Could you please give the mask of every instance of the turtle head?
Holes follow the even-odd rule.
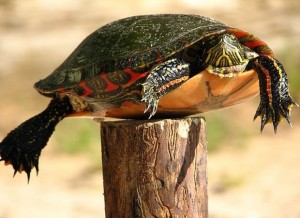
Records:
[[[249,49],[246,49],[245,46],[241,45],[238,39],[234,35],[228,34],[221,34],[217,35],[213,35],[209,38],[205,44],[206,53],[205,54],[206,57],[204,61],[208,67],[207,70],[211,73],[221,77],[232,77],[239,73],[244,71],[249,61],[250,57],[253,58],[256,54]]]

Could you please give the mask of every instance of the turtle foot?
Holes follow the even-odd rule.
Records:
[[[250,66],[256,70],[258,74],[260,89],[260,104],[255,114],[254,119],[259,116],[261,117],[261,132],[267,122],[272,122],[273,124],[275,134],[279,123],[284,117],[291,126],[290,117],[290,112],[293,105],[299,106],[293,99],[290,95],[288,85],[288,78],[283,66],[279,61],[271,57],[267,56],[260,56],[255,58],[251,60]]]
[[[264,127],[267,123],[273,123],[274,130],[275,134],[277,132],[277,128],[279,124],[282,119],[286,119],[289,124],[291,125],[290,116],[291,109],[294,105],[298,107],[300,107],[299,106],[292,97],[289,96],[281,100],[280,103],[276,106],[272,105],[267,102],[261,101],[259,106],[255,114],[254,119],[255,120],[259,115],[261,118],[261,131],[263,131]]]
[[[0,153],[1,157],[0,161],[4,161],[5,165],[12,165],[14,172],[14,177],[18,171],[20,173],[24,170],[27,175],[28,181],[29,183],[30,177],[31,169],[35,168],[38,175],[39,167],[39,157],[41,153],[41,149],[36,148],[38,147],[33,147],[31,143],[22,142],[22,140],[18,140],[21,133],[23,133],[19,131],[22,130],[17,128],[8,134],[6,138],[0,143]]]
[[[56,126],[58,122],[62,119],[68,114],[72,112],[72,107],[69,102],[67,98],[62,99],[54,98],[50,103],[46,110],[24,122],[16,128],[9,133],[3,140],[0,144],[0,154],[1,158],[0,161],[4,161],[6,165],[12,164],[14,171],[14,175],[18,172],[26,171],[27,176],[29,182],[31,170],[35,167],[37,174],[39,170],[39,158],[41,151],[46,145]]]
[[[144,101],[146,105],[145,113],[150,109],[150,114],[149,119],[156,113],[158,106],[159,99],[164,95],[169,92],[173,90],[179,86],[189,78],[190,69],[189,68],[189,64],[183,61],[175,59],[171,59],[164,62],[162,62],[155,66],[150,72],[144,83],[142,85],[142,101]]]

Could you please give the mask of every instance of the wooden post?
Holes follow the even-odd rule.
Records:
[[[207,199],[207,183],[206,172],[207,158],[205,124],[204,118],[184,118],[182,119],[142,120],[133,120],[106,122],[101,122],[101,135],[103,168],[104,188],[105,208],[106,218],[148,218],[155,217],[164,218],[171,217],[204,218],[208,217]]]

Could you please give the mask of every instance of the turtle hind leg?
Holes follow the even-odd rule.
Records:
[[[159,99],[164,95],[169,92],[173,90],[179,86],[185,81],[189,78],[190,69],[189,68],[189,64],[183,61],[176,59],[171,59],[164,62],[162,62],[155,66],[150,72],[144,83],[142,85],[142,99],[146,104],[146,108],[144,112],[150,110],[150,114],[149,119],[156,113],[158,106]]]
[[[261,131],[262,131],[266,123],[271,122],[273,123],[275,134],[279,123],[284,117],[290,125],[290,112],[293,105],[299,106],[290,95],[288,88],[288,82],[287,75],[281,63],[275,59],[271,57],[267,56],[258,56],[251,61],[252,65],[249,67],[253,67],[257,71],[259,80],[260,92],[260,103],[254,117],[254,121],[259,115],[261,118]]]
[[[64,99],[55,98],[51,101],[49,105],[44,111],[37,115],[24,122],[16,128],[9,133],[3,140],[0,144],[0,152],[1,160],[5,162],[6,165],[11,164],[15,170],[14,175],[18,172],[26,171],[27,176],[29,181],[32,168],[35,168],[38,174],[39,168],[39,158],[41,151],[45,146],[53,132],[57,123],[67,115],[72,112],[72,107],[67,97],[62,98]]]

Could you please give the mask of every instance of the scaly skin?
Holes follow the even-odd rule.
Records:
[[[39,158],[41,151],[46,145],[56,126],[62,119],[73,111],[72,107],[67,96],[63,98],[53,98],[49,105],[44,111],[37,115],[24,122],[16,128],[9,133],[3,140],[0,144],[0,149],[1,161],[4,161],[6,165],[11,164],[15,170],[14,175],[18,172],[26,171],[27,176],[29,182],[30,177],[31,169],[35,167],[37,174],[39,170]]]
[[[279,123],[284,117],[290,125],[290,112],[293,105],[299,106],[295,101],[289,94],[288,86],[287,75],[282,64],[277,60],[271,57],[267,56],[259,56],[253,59],[252,59],[248,66],[255,69],[258,73],[260,89],[260,103],[254,117],[254,121],[259,115],[261,118],[261,131],[262,131],[266,123],[272,122],[274,128],[275,134]]]
[[[49,76],[35,84],[35,88],[42,94],[51,97],[57,93],[65,94],[70,93],[74,94],[74,98],[70,97],[61,98],[55,97],[45,111],[23,123],[9,134],[0,144],[0,151],[1,159],[7,164],[12,164],[15,173],[25,171],[29,181],[31,169],[36,168],[37,173],[40,154],[59,121],[74,111],[100,112],[110,109],[126,108],[126,105],[146,103],[146,111],[150,109],[150,118],[157,112],[158,102],[161,97],[179,86],[191,77],[201,72],[209,66],[213,68],[210,72],[222,77],[228,78],[239,75],[247,64],[246,70],[255,69],[259,77],[261,101],[254,118],[261,116],[261,131],[267,122],[272,122],[275,132],[280,121],[283,117],[290,123],[289,119],[291,107],[298,104],[291,98],[288,89],[287,77],[283,67],[273,56],[273,52],[265,43],[255,36],[242,30],[231,28],[217,21],[202,16],[165,14],[160,15],[136,16],[120,20],[104,26],[88,36],[68,58]],[[137,110],[136,114],[132,113],[133,117],[140,115],[142,110]],[[233,82],[229,88],[234,90],[237,85]],[[212,109],[216,109],[215,103],[211,101],[211,105]],[[213,87],[222,90],[222,82],[218,87]],[[223,108],[226,104],[218,104]],[[84,99],[88,101],[86,106]],[[198,106],[204,102],[198,102]],[[129,118],[125,112],[125,118]],[[199,92],[200,96],[204,94]]]
[[[146,105],[145,113],[150,109],[150,114],[149,119],[156,113],[158,106],[159,99],[165,94],[173,90],[188,79],[190,71],[189,68],[189,64],[183,61],[181,61],[176,59],[172,59],[159,64],[152,69],[144,83],[142,85],[142,101],[144,101]]]

